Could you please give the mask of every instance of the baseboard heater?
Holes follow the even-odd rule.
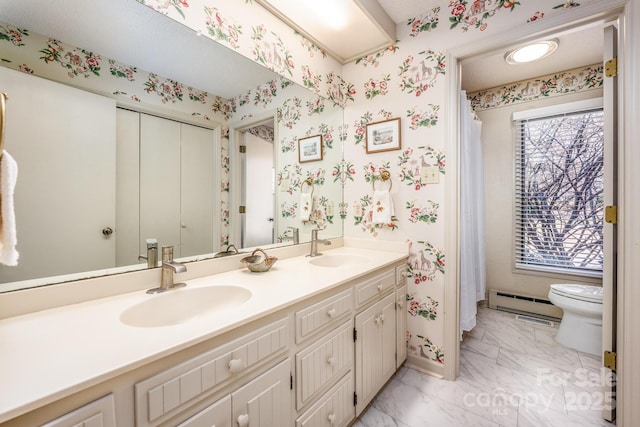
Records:
[[[489,289],[489,308],[510,312],[517,314],[534,315],[546,319],[557,321],[561,319],[563,314],[562,310],[554,305],[547,299],[523,295],[493,289]]]

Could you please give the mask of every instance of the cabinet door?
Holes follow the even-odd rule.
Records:
[[[356,415],[357,417],[376,394],[384,383],[395,371],[395,351],[396,347],[395,330],[395,293],[393,293],[356,316],[355,325],[357,331],[355,368],[356,376],[356,392],[357,396]]]
[[[407,341],[406,337],[407,327],[407,317],[406,300],[407,286],[405,285],[396,291],[396,331],[397,347],[396,368],[399,368],[406,359],[407,355]]]
[[[292,425],[292,403],[290,384],[290,361],[286,360],[236,391],[232,395],[233,422],[239,427],[284,427]]]
[[[197,414],[177,426],[178,427],[232,427],[231,412],[231,397],[227,396],[206,408]]]

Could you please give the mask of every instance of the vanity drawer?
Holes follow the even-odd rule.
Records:
[[[81,407],[63,416],[43,425],[42,427],[75,427],[79,426],[88,427],[116,427],[114,399],[113,394],[109,395]]]
[[[361,283],[355,286],[356,300],[356,308],[360,308],[367,303],[372,301],[383,295],[395,287],[396,279],[396,275],[395,270],[388,270],[369,279],[367,279]]]
[[[284,318],[184,363],[140,382],[135,385],[136,411],[136,426],[154,425],[189,405],[196,402],[205,395],[232,378],[238,378],[258,364],[286,350],[289,342],[289,319]]]
[[[342,379],[323,396],[308,410],[296,420],[296,427],[343,427],[349,425],[355,416],[355,411],[353,403],[354,389],[354,381],[353,372],[349,371]]]
[[[349,289],[331,297],[325,299],[304,309],[297,311],[295,315],[296,344],[302,341],[328,325],[336,322],[344,315],[352,312],[353,302],[353,292]]]
[[[298,409],[317,396],[323,389],[341,376],[353,366],[354,351],[353,340],[353,322],[351,319],[338,328],[320,339],[312,345],[303,350],[296,355],[296,403]]]

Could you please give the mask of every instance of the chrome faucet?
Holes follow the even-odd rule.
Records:
[[[173,257],[174,246],[162,246],[162,252],[161,282],[160,287],[147,290],[147,293],[158,293],[186,286],[186,283],[174,283],[174,273],[180,273],[188,271],[186,267],[183,263],[174,262]]]
[[[311,245],[310,254],[306,256],[313,257],[318,256],[323,254],[317,251],[317,243],[321,243],[325,245],[331,245],[331,241],[326,239],[318,239],[318,229],[313,229],[311,232]]]
[[[292,237],[291,238],[293,242],[294,246],[295,245],[299,244],[299,228],[290,226],[290,227],[287,228],[291,230]]]
[[[137,258],[140,260],[145,259],[147,262],[147,268],[154,268],[157,266],[158,254],[157,240],[152,238],[146,240],[147,252],[146,256],[141,255]]]

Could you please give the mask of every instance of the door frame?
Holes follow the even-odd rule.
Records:
[[[459,258],[460,196],[459,138],[460,108],[459,95],[461,88],[461,63],[463,59],[544,37],[548,35],[577,28],[592,23],[605,22],[621,17],[621,13],[626,1],[616,0],[609,2],[596,2],[578,8],[571,22],[567,22],[562,15],[543,20],[535,27],[537,31],[531,31],[531,26],[521,26],[477,42],[449,49],[446,60],[448,71],[446,77],[447,98],[446,111],[446,128],[445,147],[448,159],[448,167],[457,172],[446,179],[446,205],[451,217],[456,220],[447,222],[446,231],[446,250],[449,255],[448,272],[445,276],[444,345],[447,350],[448,360],[444,367],[444,379],[455,380],[459,374],[460,343],[459,338],[460,293]],[[618,144],[624,144],[621,139]],[[621,96],[620,102],[624,102]]]
[[[239,244],[243,241],[244,217],[240,217],[239,208],[242,204],[244,195],[243,162],[243,158],[238,150],[243,141],[243,131],[260,124],[268,120],[272,119],[274,124],[274,166],[275,170],[279,170],[279,157],[276,151],[277,141],[279,140],[277,122],[277,110],[268,110],[260,114],[253,115],[249,120],[229,123],[229,165],[230,169],[229,178],[229,244]],[[278,236],[278,224],[276,212],[278,204],[277,191],[274,194],[274,212],[273,235]],[[232,220],[235,214],[241,220]]]

